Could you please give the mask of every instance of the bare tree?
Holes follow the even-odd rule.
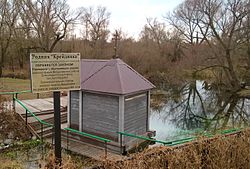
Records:
[[[247,23],[249,15],[249,0],[186,0],[185,2],[176,8],[174,15],[171,15],[170,22],[180,32],[185,36],[185,40],[192,46],[206,46],[210,49],[206,56],[208,56],[207,61],[200,70],[200,68],[194,73],[210,69],[214,74],[213,82],[209,81],[209,90],[213,89],[218,97],[217,105],[218,107],[214,112],[213,116],[207,126],[211,126],[215,121],[215,125],[221,124],[224,128],[230,121],[230,118],[234,118],[236,116],[240,116],[243,112],[241,108],[238,105],[245,103],[238,97],[237,92],[241,90],[241,81],[243,81],[242,72],[247,73],[247,69],[239,71],[239,68],[244,67],[244,63],[241,62],[241,57],[246,50],[245,46],[247,46],[248,42],[247,34],[249,34],[249,26]],[[208,60],[214,60],[214,62],[208,62]],[[244,122],[246,118],[242,116]]]
[[[182,34],[184,38],[182,39],[187,43],[192,45],[197,44],[201,44],[204,40],[204,36],[207,36],[208,27],[204,27],[205,29],[203,33],[201,33],[198,24],[204,15],[205,14],[201,13],[198,9],[198,5],[200,4],[200,1],[194,0],[186,0],[177,7],[172,13],[168,13],[164,18],[181,34]]]
[[[77,20],[81,13],[71,14],[70,9],[68,5],[65,0],[40,0],[36,1],[28,0],[23,0],[23,11],[26,15],[25,19],[28,19],[31,24],[31,29],[32,35],[37,39],[38,43],[38,47],[42,50],[47,52],[51,52],[55,49],[56,44],[66,36],[69,26],[73,24]]]
[[[93,41],[94,43],[99,40],[106,40],[108,36],[109,32],[108,27],[109,26],[110,12],[107,11],[106,7],[99,6],[95,9],[92,7],[86,8],[82,8],[82,17],[81,17],[84,24],[84,31],[85,33],[84,38],[88,40]]]
[[[141,33],[140,34],[140,39],[146,41],[151,41],[156,43],[160,52],[163,57],[164,53],[164,49],[163,51],[164,45],[169,39],[169,35],[167,31],[166,32],[166,27],[164,23],[160,23],[156,18],[147,18],[147,23],[144,27]]]
[[[20,12],[19,7],[16,2],[16,1],[1,0],[0,7],[0,78],[2,75],[2,70],[7,57],[8,49],[10,46],[13,34],[14,31],[16,26],[19,12]]]
[[[242,30],[246,29],[243,23],[247,16],[247,4],[250,3],[246,0],[203,0],[199,1],[193,0],[187,0],[175,10],[174,16],[173,14],[170,19],[170,23],[183,33],[189,43],[194,44],[195,37],[198,37],[199,41],[197,40],[199,43],[206,42],[211,49],[210,59],[215,59],[217,64],[212,66],[222,69],[224,73],[224,76],[227,80],[225,84],[231,84],[226,86],[235,91],[240,90],[240,80],[238,75],[236,69],[238,62],[236,61],[239,57],[237,52],[242,43],[245,43],[245,38],[242,37]],[[209,68],[211,68],[210,64]]]
[[[144,27],[140,34],[140,41],[148,43],[149,46],[154,46],[155,43],[157,47],[161,57],[162,57],[166,58],[172,62],[175,62],[179,60],[183,54],[182,48],[182,44],[183,40],[181,39],[182,35],[178,32],[174,30],[170,32],[168,31],[167,31],[165,23],[163,23],[159,22],[156,18],[152,19],[153,18],[147,18],[147,23]],[[171,50],[168,49],[172,48],[171,49]]]
[[[91,7],[87,8],[82,8],[81,10],[82,14],[81,21],[83,22],[84,28],[84,40],[88,42],[90,50],[89,51],[91,57],[98,58],[103,57],[105,54],[105,50],[107,47],[107,42],[108,36],[110,32],[108,29],[110,16],[110,12],[107,11],[106,7],[99,6],[96,8]]]
[[[219,0],[204,0],[199,6],[199,10],[205,15],[200,21],[198,25],[202,31],[202,25],[206,25],[209,29],[211,36],[215,42],[215,45],[211,40],[204,36],[206,41],[212,49],[216,48],[218,52],[214,53],[215,57],[219,62],[224,71],[229,83],[230,83],[233,90],[239,90],[240,86],[240,82],[239,75],[237,75],[236,69],[239,57],[237,51],[242,43],[245,43],[245,39],[242,37],[241,30],[247,29],[243,26],[243,22],[246,18],[248,13],[246,7],[248,2],[244,0],[229,0],[225,1]],[[203,35],[205,35],[203,31]]]

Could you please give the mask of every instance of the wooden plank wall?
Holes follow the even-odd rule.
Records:
[[[125,101],[124,120],[124,131],[128,133],[139,135],[142,135],[146,133],[147,127],[147,95],[148,94],[145,93],[141,94],[130,96],[125,97]],[[132,140],[135,140],[135,138],[129,137],[124,136],[125,144]]]
[[[70,91],[70,127],[74,129],[79,130],[79,91]]]
[[[89,133],[94,134],[117,141],[118,141],[118,135],[116,132],[118,131],[119,115],[119,100],[118,96],[103,95],[91,93],[84,92],[82,102],[83,106],[82,111],[83,109],[82,120],[82,130]]]

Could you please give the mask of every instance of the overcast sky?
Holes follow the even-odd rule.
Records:
[[[155,18],[156,16],[160,21],[163,17],[168,12],[173,10],[177,5],[184,1],[182,0],[122,0],[68,0],[69,5],[74,9],[79,7],[100,6],[100,5],[106,7],[109,12],[111,12],[110,23],[110,27],[109,27],[112,32],[116,29],[120,28],[126,33],[130,36],[137,37],[142,29],[146,22],[146,18],[149,17]]]

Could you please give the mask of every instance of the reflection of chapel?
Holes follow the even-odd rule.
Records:
[[[69,97],[68,122],[69,127],[81,131],[106,138],[111,139],[111,143],[114,147],[119,146],[120,140],[127,151],[129,149],[139,141],[135,138],[129,137],[119,137],[118,132],[124,132],[139,135],[146,135],[149,130],[150,95],[150,89],[154,88],[155,86],[132,68],[121,60],[117,58],[118,59],[102,60],[85,59],[81,60],[81,91],[70,91]]]

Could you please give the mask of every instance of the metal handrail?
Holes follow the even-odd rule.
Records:
[[[169,141],[165,141],[157,140],[142,136],[139,136],[137,135],[124,132],[116,132],[121,135],[122,135],[136,138],[149,141],[160,143],[164,145],[170,146],[174,146],[180,144],[181,144],[192,141],[198,138],[197,136],[188,137],[180,139]],[[234,129],[229,129],[220,131],[219,133],[222,134],[229,134],[236,133],[242,130],[240,129],[242,128],[232,128]],[[213,134],[209,133],[205,133],[201,135],[204,135],[202,136],[210,137],[214,136]]]
[[[142,136],[140,136],[128,133],[122,132],[117,132],[118,134],[122,135],[136,138],[149,141],[160,143],[166,145],[167,144],[171,144],[172,142],[165,141],[157,140]]]
[[[99,141],[103,141],[105,146],[104,148],[105,158],[107,157],[107,143],[110,142],[111,142],[111,140],[101,137],[87,133],[83,132],[70,128],[65,128],[63,129],[67,131],[67,150],[68,148],[68,133],[69,131],[80,135],[86,137],[98,140]]]
[[[27,122],[27,115],[28,113],[38,121],[41,125],[41,138],[43,141],[43,130],[44,126],[42,125],[46,125],[48,127],[54,127],[54,125],[50,123],[48,123],[44,121],[38,117],[31,111],[18,99],[17,98],[17,94],[28,93],[32,91],[28,90],[27,91],[11,92],[0,92],[0,94],[5,95],[13,95],[13,108],[15,104],[14,103],[15,101],[19,104],[25,109],[26,113],[26,126],[29,127],[28,123]],[[102,141],[105,143],[105,159],[107,156],[107,143],[110,142],[111,142],[111,140],[101,137],[97,136],[87,133],[76,130],[69,128],[64,128],[67,132],[68,133],[68,131],[79,134],[86,137],[92,138],[97,140]],[[68,148],[68,134],[67,135],[67,150]],[[52,145],[53,143],[53,135],[52,137]]]
[[[160,143],[164,145],[172,146],[185,143],[191,141],[192,141],[197,138],[197,136],[189,137],[181,139],[179,139],[171,141],[164,141],[152,139],[144,136],[139,136],[137,135],[124,132],[116,132],[119,134],[122,136],[122,135],[136,138],[154,142]],[[28,93],[32,92],[29,90],[25,90],[27,91],[9,92],[0,92],[0,95],[13,95],[13,101],[17,101],[26,111],[26,126],[27,124],[27,113],[31,114],[41,125],[41,130],[43,130],[43,125],[45,125],[48,127],[53,127],[54,125],[50,123],[48,123],[44,121],[39,118],[24,105],[20,100],[15,97],[15,95],[24,93]],[[111,140],[101,137],[87,133],[76,130],[69,128],[64,128],[64,130],[79,134],[83,136],[95,139],[100,141],[104,141],[106,146],[105,149],[105,157],[107,153],[107,143],[110,142],[111,142]],[[222,134],[229,134],[238,132],[243,128],[232,128],[234,129],[229,129],[223,130],[218,133]],[[204,136],[211,137],[214,135],[210,133],[201,134]]]
[[[84,136],[98,140],[106,142],[111,142],[111,140],[98,136],[83,132],[70,128],[64,128],[64,130],[79,134],[83,136]]]
[[[29,113],[39,122],[42,124],[47,125],[45,126],[51,127],[54,125],[49,123],[48,123],[44,121],[39,118],[26,107],[20,100],[14,97],[15,102],[16,101]]]

